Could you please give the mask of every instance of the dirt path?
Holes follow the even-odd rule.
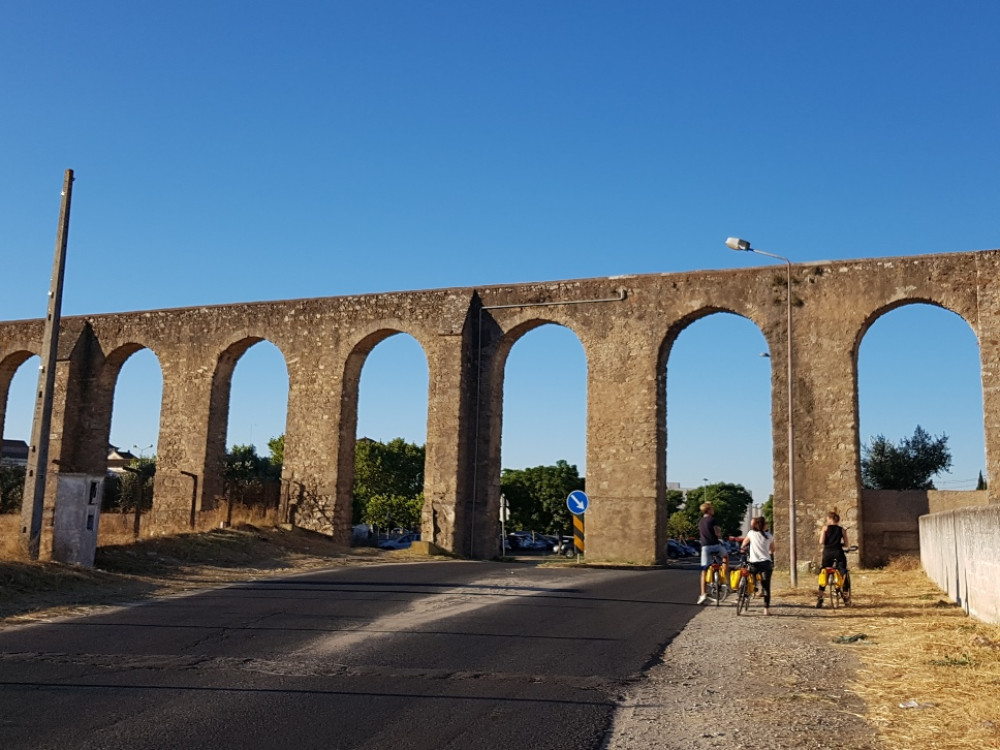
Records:
[[[849,649],[831,643],[816,625],[811,611],[805,604],[775,602],[769,617],[764,617],[756,601],[747,616],[736,617],[733,605],[707,606],[667,648],[661,661],[623,696],[606,750],[704,750],[710,748],[768,748],[874,750],[879,747],[873,729],[863,720],[864,703],[843,688],[859,665]]]

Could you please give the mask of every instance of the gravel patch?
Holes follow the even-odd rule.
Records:
[[[772,601],[771,616],[763,617],[761,605],[755,600],[747,615],[736,616],[732,598],[720,607],[706,606],[667,647],[660,662],[653,665],[623,696],[605,750],[703,750],[711,748],[768,748],[876,750],[879,746],[873,728],[865,722],[865,704],[844,687],[857,671],[858,662],[849,649],[833,644],[815,619],[816,612],[804,604]]]

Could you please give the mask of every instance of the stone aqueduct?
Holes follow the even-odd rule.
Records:
[[[786,358],[786,280],[783,266],[759,266],[751,268],[241,304],[63,318],[48,471],[104,475],[116,379],[126,358],[144,347],[156,354],[162,369],[163,387],[152,524],[161,531],[185,529],[194,509],[208,508],[221,490],[220,459],[224,454],[231,377],[237,360],[254,343],[267,339],[283,353],[289,377],[283,488],[295,524],[346,540],[349,534],[359,379],[367,355],[383,339],[402,331],[417,339],[427,357],[429,376],[423,538],[457,554],[487,558],[497,555],[503,375],[507,354],[520,336],[545,322],[566,326],[580,338],[587,361],[587,489],[592,501],[587,517],[587,552],[589,559],[651,563],[661,559],[665,538],[664,496],[666,471],[666,383],[669,353],[679,333],[696,319],[722,310],[746,317],[760,327],[772,354],[772,421],[777,524],[787,521]],[[989,502],[1000,502],[995,482],[1000,471],[1000,250],[792,265],[795,453],[800,560],[812,550],[815,529],[830,501],[844,509],[847,526],[862,529],[856,358],[862,336],[881,314],[907,303],[929,303],[956,312],[973,328],[980,345]],[[12,376],[25,359],[42,351],[43,320],[0,322],[0,429]],[[47,483],[44,529],[50,529],[55,501],[54,481]]]

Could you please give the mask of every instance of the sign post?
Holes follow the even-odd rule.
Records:
[[[500,498],[500,509],[501,531],[501,556],[505,556],[507,541],[505,529],[505,524],[509,519],[510,513],[508,501],[505,495],[501,493]]]
[[[577,555],[582,556],[585,550],[585,513],[589,507],[589,498],[583,491],[575,490],[568,495],[567,502],[567,507],[573,515],[574,533],[574,544]]]

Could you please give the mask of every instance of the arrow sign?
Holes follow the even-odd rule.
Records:
[[[567,506],[570,512],[575,515],[583,515],[587,510],[590,502],[588,496],[582,491],[577,490],[570,493],[567,499]]]

